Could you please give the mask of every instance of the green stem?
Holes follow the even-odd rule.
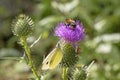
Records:
[[[67,72],[68,68],[64,67],[63,70],[62,76],[63,80],[67,80]]]
[[[21,41],[27,55],[29,60],[29,65],[36,79],[36,80],[40,80],[36,70],[35,71],[35,67],[34,67],[31,55],[30,48],[28,47],[26,37],[21,37]]]

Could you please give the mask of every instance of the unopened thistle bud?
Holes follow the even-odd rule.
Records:
[[[78,56],[76,52],[75,51],[74,47],[70,44],[64,44],[66,45],[60,47],[62,47],[61,50],[62,48],[63,57],[61,62],[61,66],[64,67],[74,67],[74,66],[78,60]]]
[[[17,18],[13,20],[12,29],[13,34],[20,37],[22,36],[26,36],[30,35],[33,31],[33,26],[34,22],[33,21],[30,17],[23,14],[20,14]]]
[[[90,69],[95,62],[95,60],[93,60],[88,64],[86,65],[81,68],[76,68],[73,73],[73,80],[86,80],[87,77]]]
[[[74,71],[73,80],[85,80],[87,76],[87,74],[85,70],[81,69],[78,69],[78,68]]]

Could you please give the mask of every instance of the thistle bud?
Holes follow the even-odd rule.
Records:
[[[74,70],[73,79],[74,80],[85,80],[87,78],[89,71],[93,64],[94,64],[95,60],[93,60],[88,64],[86,65],[81,68],[77,68]]]
[[[78,69],[78,68],[74,71],[73,80],[85,80],[87,76],[87,74],[85,70],[81,69]]]
[[[63,46],[61,46],[62,51],[63,53],[63,57],[61,62],[61,66],[64,67],[74,67],[76,63],[78,60],[78,56],[76,52],[75,53],[75,49],[71,44],[67,43]]]
[[[30,17],[23,14],[20,14],[17,18],[13,20],[12,28],[11,28],[14,35],[21,37],[22,36],[27,36],[31,34],[33,30],[33,24],[34,24],[31,18]]]

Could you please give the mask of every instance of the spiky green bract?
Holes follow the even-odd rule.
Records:
[[[68,67],[69,68],[74,67],[76,63],[78,60],[78,56],[76,52],[75,53],[75,48],[69,43],[65,42],[67,43],[62,44],[61,48],[63,53],[63,57],[61,62],[61,66],[64,67]]]
[[[75,69],[76,68],[68,68],[67,75],[68,80],[73,80],[73,76]]]
[[[12,27],[13,28],[11,28],[14,35],[21,37],[22,36],[26,36],[30,35],[33,31],[33,26],[34,22],[33,21],[30,17],[23,14],[20,14],[17,18],[13,20]]]
[[[86,80],[87,74],[88,73],[84,70],[80,68],[81,69],[76,68],[74,71],[73,78],[73,80]]]

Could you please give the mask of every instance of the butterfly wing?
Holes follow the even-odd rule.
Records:
[[[44,60],[42,64],[42,70],[52,69],[56,67],[60,62],[62,58],[62,54],[61,50],[57,47],[56,48],[51,51],[53,52],[50,52],[50,53]]]
[[[49,55],[43,60],[42,66],[42,70],[46,70],[49,69],[50,62],[52,57],[54,54],[56,50],[56,48],[49,53],[51,54],[47,54]]]
[[[49,67],[51,69],[53,69],[61,62],[63,55],[60,49],[58,47],[56,50],[56,53],[52,56]]]

